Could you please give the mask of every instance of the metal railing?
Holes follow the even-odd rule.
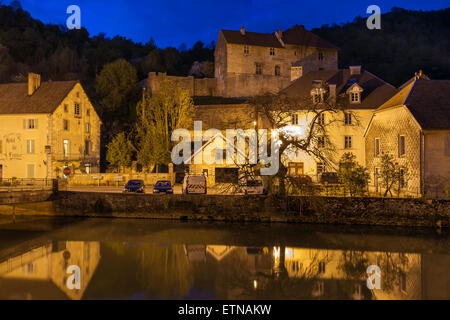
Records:
[[[49,190],[53,188],[53,179],[47,179],[15,178],[10,178],[6,179],[0,179],[0,192],[11,191],[45,190]]]

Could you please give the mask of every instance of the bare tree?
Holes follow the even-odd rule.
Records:
[[[305,182],[289,174],[286,164],[291,154],[301,152],[307,156],[311,157],[329,167],[335,167],[333,156],[335,149],[329,134],[329,127],[338,122],[344,122],[344,113],[352,113],[345,108],[345,99],[349,99],[344,95],[335,95],[330,93],[329,86],[326,82],[321,82],[314,85],[311,95],[305,96],[289,96],[283,93],[275,94],[264,94],[256,96],[249,101],[250,105],[254,107],[256,124],[262,123],[266,129],[277,132],[280,160],[278,173],[268,178],[270,185],[278,185],[276,194],[287,195],[287,186],[302,188]],[[247,163],[239,166],[240,172],[240,180],[250,179],[255,176],[262,165],[251,165]],[[301,125],[301,133],[295,130],[289,130],[294,118],[306,120]],[[357,115],[352,114],[353,118],[358,123]],[[327,114],[327,121],[323,121],[323,115]]]

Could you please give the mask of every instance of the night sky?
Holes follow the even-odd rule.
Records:
[[[190,47],[198,40],[208,43],[217,40],[218,32],[221,28],[238,30],[243,24],[247,31],[264,32],[273,32],[279,28],[286,29],[296,24],[304,25],[309,29],[326,24],[348,22],[357,16],[367,17],[366,10],[369,5],[375,4],[379,6],[383,12],[387,12],[394,6],[410,9],[432,10],[445,8],[449,6],[448,0],[403,0],[399,1],[377,0],[360,1],[348,0],[339,1],[335,0],[289,0],[285,1],[269,0],[226,0],[222,1],[210,0],[161,0],[157,1],[149,0],[21,0],[22,7],[34,17],[46,23],[65,24],[67,17],[66,10],[69,5],[75,4],[81,7],[82,24],[93,36],[103,31],[109,37],[121,35],[139,42],[147,42],[152,36],[159,47],[163,48],[167,46],[179,47],[182,42]]]

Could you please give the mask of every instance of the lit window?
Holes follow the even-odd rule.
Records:
[[[293,126],[294,125],[298,125],[299,121],[298,116],[298,114],[292,114],[291,117]]]
[[[69,156],[69,140],[64,140],[63,143],[63,148],[64,156],[67,157]]]
[[[258,75],[261,75],[262,74],[262,70],[263,68],[262,63],[255,63],[255,67],[256,67],[255,73]]]
[[[360,103],[360,93],[358,92],[352,92],[350,95],[350,102],[353,103]]]
[[[28,139],[27,142],[27,154],[35,154],[35,140],[31,139]]]
[[[399,136],[398,141],[399,158],[406,155],[406,140],[405,136]]]
[[[345,125],[352,125],[352,114],[350,113],[345,113],[345,117],[344,122]]]
[[[345,149],[351,149],[352,147],[352,137],[350,136],[345,136]]]
[[[90,133],[91,129],[90,131],[90,123],[86,123],[85,126],[85,131],[86,133]]]
[[[380,156],[380,140],[379,138],[375,138],[374,147],[374,156],[376,157]]]
[[[270,55],[273,56],[275,55],[275,48],[270,48]]]
[[[276,65],[275,68],[275,76],[280,76],[281,74],[281,69],[279,65]]]
[[[244,46],[244,54],[247,55],[249,54],[249,46]]]

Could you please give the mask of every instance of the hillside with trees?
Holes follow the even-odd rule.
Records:
[[[339,57],[339,67],[346,67],[350,65],[360,64],[366,69],[394,85],[399,86],[412,77],[421,68],[426,75],[433,79],[450,79],[450,8],[433,11],[412,11],[394,7],[391,11],[381,16],[381,30],[369,30],[366,26],[366,17],[357,17],[353,22],[339,25],[325,25],[312,31],[340,48]]]

